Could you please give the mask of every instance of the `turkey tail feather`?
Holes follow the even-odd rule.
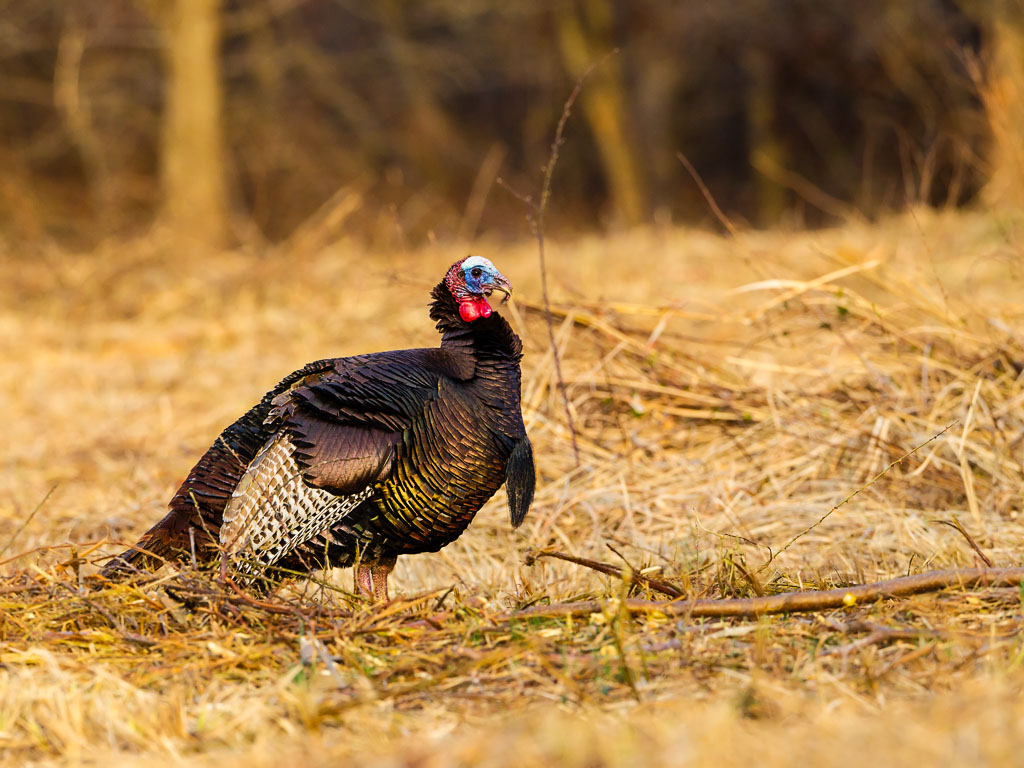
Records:
[[[224,430],[193,468],[170,502],[170,512],[144,535],[135,546],[113,559],[102,569],[101,574],[109,578],[123,577],[144,570],[151,570],[168,561],[189,562],[194,552],[198,563],[209,563],[219,551],[219,533],[225,508],[250,462],[262,448],[271,434],[264,424],[271,411],[273,398],[293,386],[332,368],[333,360],[322,360],[310,364],[286,377],[257,404]]]
[[[180,559],[181,549],[178,536],[174,532],[176,513],[172,512],[140,538],[134,546],[111,560],[102,568],[101,573],[105,578],[117,578],[131,575],[136,573],[154,571],[167,562]],[[186,530],[185,535],[186,547],[191,543]]]
[[[529,439],[524,437],[517,442],[506,464],[506,488],[510,511],[510,520],[513,528],[517,528],[521,525],[525,518],[533,499],[535,487],[535,471],[532,448]]]

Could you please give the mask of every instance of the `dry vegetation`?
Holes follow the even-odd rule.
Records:
[[[5,418],[0,488],[0,753],[14,764],[57,762],[118,764],[291,765],[302,759],[388,765],[793,765],[853,765],[870,761],[1010,765],[1024,761],[1021,589],[957,590],[822,613],[721,621],[623,613],[624,582],[552,558],[525,565],[528,550],[550,548],[619,565],[671,582],[689,595],[724,598],[857,583],[942,568],[1021,565],[1024,428],[1024,276],[1013,222],[923,211],[887,223],[808,234],[741,234],[735,241],[679,228],[548,244],[556,327],[583,459],[575,466],[542,319],[533,247],[477,243],[517,285],[519,301],[509,309],[526,342],[524,409],[539,460],[539,492],[530,518],[518,533],[509,532],[503,494],[488,504],[465,536],[441,553],[399,560],[391,605],[367,607],[351,597],[348,572],[293,585],[263,604],[173,573],[141,585],[90,584],[97,562],[158,518],[177,483],[217,431],[285,373],[315,358],[436,343],[425,310],[427,290],[462,248],[370,255],[345,242],[319,252],[187,254],[157,240],[107,246],[88,258],[60,252],[6,253],[0,263],[0,390]],[[595,598],[603,609],[588,618],[509,618],[516,608]],[[167,595],[207,595],[186,608]],[[926,444],[872,483],[887,465]],[[979,548],[948,524],[958,520]]]

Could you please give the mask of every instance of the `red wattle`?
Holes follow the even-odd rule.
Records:
[[[490,316],[492,311],[491,307],[484,298],[477,298],[463,301],[459,303],[459,312],[462,319],[466,322],[472,322],[482,317],[486,318]]]

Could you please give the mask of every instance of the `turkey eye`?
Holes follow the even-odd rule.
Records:
[[[478,267],[471,269],[471,274],[474,278],[478,278],[482,276],[482,269]]]

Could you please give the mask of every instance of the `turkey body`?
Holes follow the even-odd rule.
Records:
[[[386,597],[386,577],[397,556],[439,550],[462,534],[482,505],[506,483],[513,527],[521,523],[531,503],[535,478],[532,453],[520,409],[521,341],[497,313],[466,321],[444,281],[433,289],[431,315],[442,335],[440,346],[316,361],[289,375],[217,438],[170,501],[170,513],[142,537],[137,545],[110,562],[104,571],[108,575],[152,568],[167,560],[229,564],[237,572],[272,584],[285,573],[354,565],[382,572]],[[378,582],[367,577],[367,591]]]

